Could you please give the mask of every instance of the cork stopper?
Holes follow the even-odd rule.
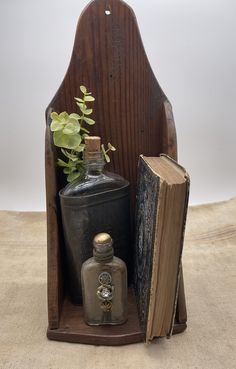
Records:
[[[86,137],[85,138],[85,150],[88,152],[94,153],[102,151],[101,150],[101,138],[98,136],[88,136]]]

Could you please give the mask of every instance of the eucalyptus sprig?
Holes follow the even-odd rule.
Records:
[[[110,156],[109,158],[108,153],[110,151],[116,151],[116,148],[115,147],[110,144],[112,143],[108,143],[108,148],[106,151],[103,143],[101,146],[101,148],[105,159],[109,164],[110,160]]]
[[[71,182],[83,174],[84,170],[82,156],[85,147],[84,138],[89,135],[89,130],[83,125],[94,125],[95,121],[90,116],[94,110],[88,106],[89,103],[94,102],[95,99],[85,86],[80,86],[80,90],[83,94],[82,98],[78,97],[74,98],[80,110],[80,114],[74,113],[69,114],[65,111],[60,113],[52,112],[50,116],[52,120],[50,128],[53,133],[53,141],[55,146],[60,147],[62,153],[65,158],[64,160],[58,158],[57,164],[61,167],[63,167],[63,171],[67,176],[67,181]],[[116,150],[109,142],[107,151],[105,150],[104,145],[101,146],[104,157],[107,162],[111,162],[107,153],[110,151],[114,151]]]

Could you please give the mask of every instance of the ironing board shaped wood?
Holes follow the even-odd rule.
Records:
[[[79,18],[71,60],[62,84],[46,110],[46,149],[45,153],[47,217],[48,269],[48,316],[49,322],[48,337],[52,339],[95,344],[125,344],[144,340],[145,334],[139,327],[135,300],[131,290],[130,297],[130,310],[133,317],[130,322],[117,328],[108,329],[104,327],[99,327],[99,334],[89,329],[81,321],[81,307],[72,306],[66,299],[66,276],[64,271],[63,252],[63,239],[60,210],[57,193],[67,183],[56,163],[59,151],[53,144],[50,129],[50,114],[53,110],[57,112],[66,111],[71,112],[76,111],[75,96],[80,96],[79,85],[85,85],[96,97],[93,116],[97,120],[89,133],[101,136],[104,142],[111,142],[118,149],[107,169],[118,173],[130,181],[131,187],[132,206],[134,210],[137,165],[139,155],[158,156],[161,152],[177,159],[177,145],[175,128],[171,105],[159,85],[149,64],[142,42],[134,13],[131,8],[121,1],[117,0],[93,0],[85,9]],[[182,332],[186,327],[186,311],[183,280],[181,276],[178,302],[174,329],[174,333]]]

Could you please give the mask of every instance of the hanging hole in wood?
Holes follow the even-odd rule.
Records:
[[[106,9],[105,12],[106,15],[110,15],[111,13],[112,12],[108,9]]]

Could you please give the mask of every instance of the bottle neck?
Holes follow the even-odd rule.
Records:
[[[101,152],[86,152],[85,150],[84,154],[83,161],[85,169],[85,175],[88,176],[98,176],[102,174],[105,163],[103,156]]]
[[[96,247],[94,247],[93,251],[93,255],[96,262],[101,263],[105,263],[112,261],[114,253],[113,248],[110,246],[105,249],[102,250]]]

